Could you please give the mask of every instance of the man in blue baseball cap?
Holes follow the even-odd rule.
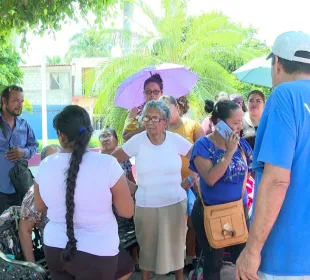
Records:
[[[256,175],[257,189],[255,190],[254,213],[247,245],[237,261],[236,278],[244,280],[249,279],[310,279],[310,182],[309,178],[310,172],[310,35],[300,32],[287,32],[280,35],[274,43],[270,57],[272,61],[272,80],[274,89],[267,103],[258,128],[254,152],[253,165]]]

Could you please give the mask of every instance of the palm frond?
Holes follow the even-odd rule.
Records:
[[[130,54],[119,58],[112,59],[100,69],[95,85],[97,98],[95,110],[96,114],[102,114],[107,125],[113,126],[120,136],[128,111],[114,106],[114,99],[118,86],[129,76],[146,66],[168,62],[184,65],[199,75],[200,78],[194,90],[189,96],[194,118],[199,120],[204,116],[203,105],[205,99],[213,99],[216,93],[223,91],[231,93],[240,88],[240,84],[234,76],[230,74],[231,70],[248,60],[263,53],[263,46],[254,38],[255,30],[250,28],[246,29],[230,21],[228,17],[220,13],[213,12],[196,17],[187,17],[186,12],[186,0],[162,0],[162,5],[164,9],[163,15],[159,16],[142,0],[137,0],[136,2],[154,25],[154,31],[144,30],[138,33],[131,33],[135,43]],[[121,33],[119,29],[116,33]]]

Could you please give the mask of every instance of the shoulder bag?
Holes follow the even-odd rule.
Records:
[[[19,194],[21,199],[23,199],[23,198],[33,184],[34,182],[32,173],[28,166],[28,162],[26,159],[22,158],[22,159],[18,160],[12,168],[9,173],[9,176],[14,186],[16,193]],[[8,142],[10,148],[10,142],[7,136],[6,130],[3,122],[1,118],[0,119],[0,127],[4,136]]]
[[[248,236],[248,231],[246,223],[246,218],[244,212],[243,202],[243,198],[246,188],[247,176],[248,172],[246,172],[243,184],[240,200],[218,205],[208,206],[204,204],[200,187],[199,188],[199,195],[202,202],[204,213],[204,226],[207,238],[209,243],[211,247],[215,249],[219,249],[239,244],[246,243]],[[247,166],[246,158],[243,149],[239,146],[241,150],[242,157]]]

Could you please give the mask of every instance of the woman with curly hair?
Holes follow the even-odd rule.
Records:
[[[187,224],[187,199],[186,190],[191,186],[188,180],[182,181],[181,174],[182,163],[180,156],[190,157],[192,145],[187,139],[167,130],[171,117],[171,113],[168,105],[164,102],[160,100],[153,100],[145,104],[142,114],[142,119],[144,123],[146,131],[139,133],[133,137],[118,149],[111,154],[117,158],[119,162],[123,162],[135,156],[136,164],[138,189],[135,195],[136,203],[134,219],[135,223],[137,240],[140,247],[140,257],[141,279],[148,280],[151,272],[158,274],[166,274],[175,270],[175,279],[179,280],[183,279],[184,256],[184,246],[186,238]]]
[[[169,106],[171,113],[171,120],[169,121],[169,125],[168,130],[172,132],[176,133],[180,135],[186,139],[192,144],[201,137],[206,136],[202,128],[198,122],[186,118],[182,118],[180,112],[181,111],[177,101],[173,96],[162,96],[161,99]],[[192,224],[191,218],[189,215],[187,223],[188,229],[186,239],[186,263],[190,265],[196,257],[196,236]],[[189,168],[189,159],[181,155],[182,163],[181,175],[183,180],[187,181],[195,187],[198,182],[198,177],[196,173],[192,172]]]
[[[189,106],[189,102],[187,96],[183,96],[181,97],[177,99],[176,99],[178,107],[180,117],[182,117],[187,114],[187,111],[188,113],[190,107]]]

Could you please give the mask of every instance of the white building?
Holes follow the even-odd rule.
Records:
[[[101,129],[102,123],[100,122],[95,122],[93,116],[93,111],[96,99],[91,96],[91,86],[98,68],[104,63],[107,62],[107,58],[77,58],[72,60],[72,64],[46,65],[46,84],[47,108],[48,118],[50,119],[64,107],[71,104],[75,104],[85,108],[89,113],[95,129]],[[35,129],[38,135],[41,135],[41,119],[37,119],[40,116],[42,100],[41,95],[41,88],[42,84],[41,77],[41,65],[25,65],[20,67],[24,74],[22,86],[25,92],[25,96],[30,102],[34,108],[34,111],[32,115],[25,114],[25,117]],[[49,138],[56,136],[52,134]]]

